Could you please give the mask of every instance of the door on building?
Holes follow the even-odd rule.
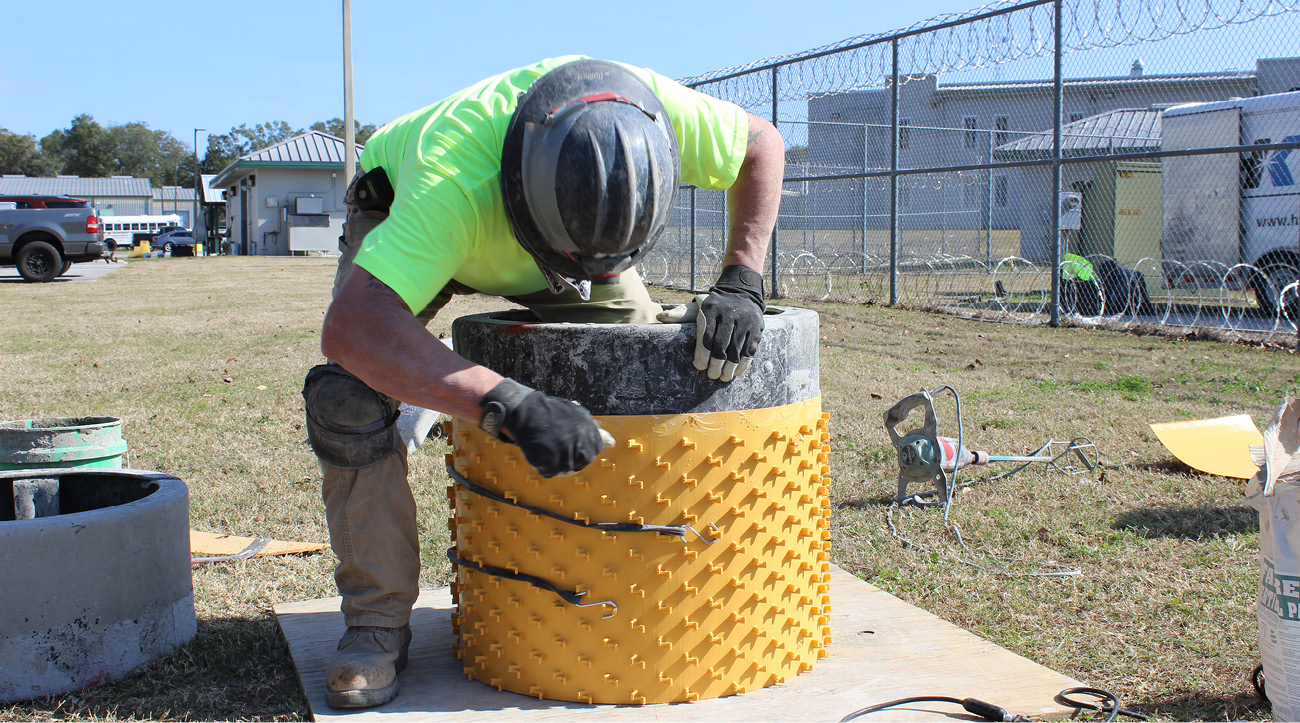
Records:
[[[249,253],[250,247],[248,240],[251,236],[252,225],[250,222],[249,194],[246,188],[239,193],[240,201],[240,219],[239,238],[234,241],[240,255],[245,255]]]

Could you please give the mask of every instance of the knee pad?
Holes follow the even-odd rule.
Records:
[[[399,413],[398,405],[390,398],[368,387],[364,382],[339,366],[331,364],[314,366],[307,375],[303,390],[309,443],[316,454],[323,462],[342,469],[359,469],[381,461],[397,451],[399,440],[395,424]]]

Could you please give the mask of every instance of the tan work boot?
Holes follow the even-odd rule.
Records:
[[[398,674],[407,664],[408,650],[412,635],[409,625],[398,628],[372,627],[349,627],[339,643],[337,652],[332,656],[326,671],[326,703],[333,708],[352,708],[378,706],[392,700],[399,692]]]

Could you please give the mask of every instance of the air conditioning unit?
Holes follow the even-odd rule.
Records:
[[[301,197],[296,199],[295,213],[299,215],[320,214],[324,213],[323,203],[324,199],[316,197]]]

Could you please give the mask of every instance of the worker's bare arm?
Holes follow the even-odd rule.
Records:
[[[394,291],[360,266],[353,268],[327,312],[322,332],[321,347],[323,353],[378,391],[410,404],[437,410],[477,423],[482,413],[479,402],[503,377],[485,367],[471,363],[453,352],[425,329]]]
[[[728,206],[730,213],[730,232],[724,265],[743,265],[760,272],[764,266],[765,256],[779,210],[784,169],[784,142],[773,123],[749,113],[749,132],[746,156],[736,181],[728,191]]]

